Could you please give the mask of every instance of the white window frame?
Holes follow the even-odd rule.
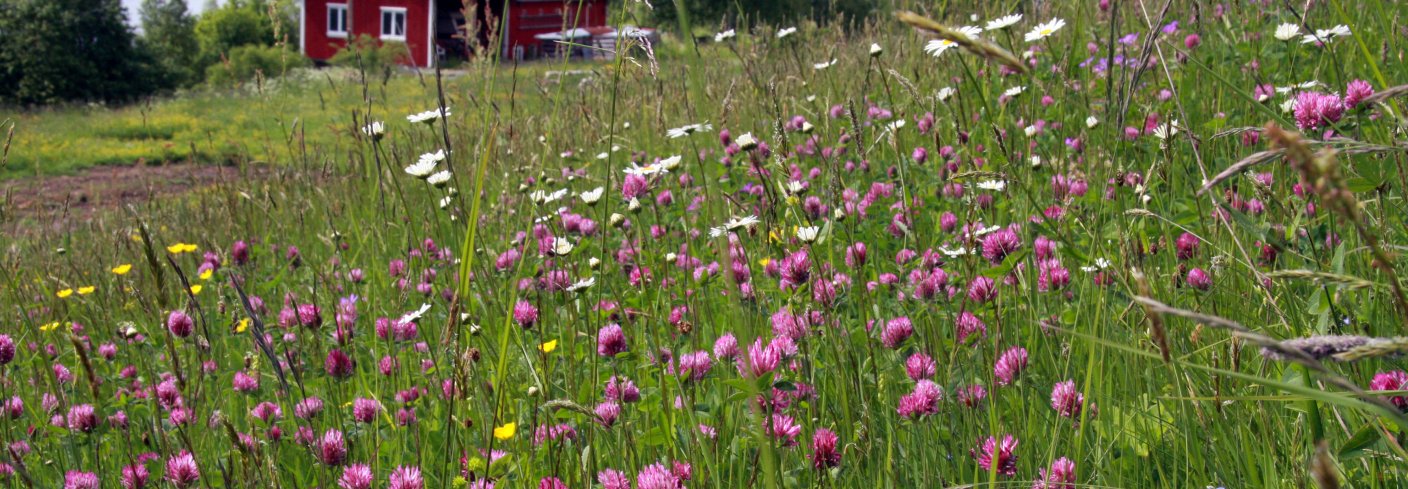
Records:
[[[347,3],[329,3],[327,6],[328,19],[327,32],[327,36],[331,38],[347,38],[349,34],[349,28],[348,24],[349,18],[349,8]],[[332,23],[334,16],[340,14],[340,23],[341,31],[333,30]]]
[[[403,41],[407,41],[408,17],[407,9],[402,7],[380,7],[380,38],[384,40]],[[394,16],[399,15],[401,19],[401,30],[400,34],[394,34]],[[387,19],[387,14],[391,14],[393,21],[392,25],[388,26]],[[393,27],[392,33],[388,33],[388,27]]]

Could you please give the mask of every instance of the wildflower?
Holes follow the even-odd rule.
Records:
[[[946,101],[950,98],[955,94],[956,94],[957,90],[951,87],[943,87],[936,92],[936,96],[939,101]]]
[[[353,401],[353,418],[358,422],[364,424],[369,424],[375,421],[375,418],[382,413],[383,409],[382,405],[376,400],[365,398],[358,398]]]
[[[813,66],[815,70],[822,70],[828,68],[837,64],[838,60],[834,58],[829,61],[814,64]]]
[[[782,446],[787,447],[795,446],[797,443],[797,437],[801,431],[801,426],[797,423],[793,417],[778,413],[774,413],[770,418],[770,423],[769,430],[771,435],[780,441]]]
[[[412,123],[419,123],[432,124],[442,118],[450,116],[452,111],[447,107],[441,107],[443,108],[429,110],[407,116],[407,120]]]
[[[1196,253],[1200,244],[1200,240],[1194,235],[1188,232],[1184,232],[1175,241],[1177,251],[1176,255],[1179,260],[1187,260],[1192,258]]]
[[[0,367],[4,366],[10,363],[14,360],[16,353],[16,346],[12,338],[6,334],[0,334]]]
[[[1351,35],[1350,27],[1342,24],[1329,29],[1317,29],[1312,36],[1310,33],[1302,37],[1302,44],[1327,43],[1336,37],[1343,37]]]
[[[1016,457],[1014,451],[1019,442],[1010,435],[1004,435],[1000,444],[995,438],[990,436],[982,443],[981,452],[973,455],[978,461],[979,466],[986,471],[992,471],[1005,476],[1012,476],[1016,474]]]
[[[604,187],[598,186],[595,189],[583,192],[578,197],[586,204],[593,207],[601,198],[604,192]]]
[[[597,355],[601,355],[601,357],[614,357],[627,349],[627,345],[625,345],[625,333],[621,329],[620,324],[611,323],[601,327],[601,331],[597,331]]]
[[[741,150],[748,151],[757,148],[759,143],[755,137],[750,133],[746,133],[736,138],[734,142],[738,145]]]
[[[881,337],[883,345],[887,348],[895,349],[908,338],[913,334],[913,326],[909,318],[901,316],[887,321],[881,332]]]
[[[1008,89],[1003,92],[1003,96],[1010,98],[1013,98],[1022,94],[1026,90],[1026,86],[1015,86]]]
[[[825,428],[821,428],[816,430],[813,436],[812,447],[812,464],[814,469],[821,470],[839,466],[841,459],[841,454],[838,450],[838,444],[839,440],[836,434],[830,430]]]
[[[799,227],[796,231],[796,235],[799,240],[809,243],[816,241],[821,228],[814,226],[806,226],[804,227]]]
[[[716,43],[724,41],[736,37],[736,31],[733,29],[729,29],[715,34],[714,39]]]
[[[1370,384],[1370,389],[1376,391],[1394,391],[1403,390],[1408,387],[1408,374],[1400,370],[1376,373]],[[1399,395],[1389,397],[1387,400],[1402,411],[1408,411],[1408,397]]]
[[[930,41],[924,46],[924,50],[933,56],[938,57],[948,50],[959,45],[957,42],[949,39],[936,39]],[[969,38],[975,38],[982,33],[982,29],[975,26],[964,26],[956,29],[956,31]]]
[[[493,429],[493,437],[499,440],[507,440],[512,438],[516,432],[516,423],[512,422],[508,422]]]
[[[782,353],[773,343],[763,347],[761,338],[756,340],[754,344],[749,347],[749,358],[747,364],[749,371],[754,378],[760,378],[776,369],[781,361]]]
[[[538,309],[528,301],[520,300],[515,305],[512,312],[513,319],[519,326],[525,329],[531,328],[538,320]]]
[[[660,463],[656,463],[648,466],[643,469],[637,474],[636,483],[636,489],[678,489],[682,486],[679,477],[673,472]]]
[[[168,331],[173,335],[179,338],[185,338],[191,335],[193,331],[194,325],[193,319],[183,311],[178,310],[170,312],[166,324]]]
[[[374,475],[370,467],[364,464],[353,464],[344,468],[341,475],[338,480],[338,486],[342,489],[371,489],[373,483]]]
[[[341,466],[346,460],[348,451],[344,437],[341,431],[334,429],[329,429],[324,434],[318,443],[318,450],[319,460],[324,464],[330,466]]]
[[[1061,457],[1052,463],[1049,469],[1042,469],[1039,471],[1040,477],[1033,486],[1033,489],[1076,489],[1076,483],[1075,464],[1067,458]]]
[[[433,174],[425,178],[426,182],[438,188],[442,188],[449,183],[452,174],[447,170],[443,170]]]
[[[711,131],[714,127],[710,124],[706,122],[704,123],[691,124],[676,128],[669,129],[667,132],[667,136],[671,138],[681,138],[695,133]]]
[[[877,43],[871,43],[869,50],[869,55],[873,57],[877,57],[884,52],[882,46]]]
[[[100,489],[100,484],[97,475],[91,472],[69,471],[65,475],[65,481],[62,489]]]
[[[89,404],[82,404],[71,406],[66,417],[67,424],[66,425],[69,430],[83,433],[90,433],[97,427],[97,418],[93,406]]]
[[[1367,81],[1356,79],[1348,83],[1343,101],[1346,109],[1353,109],[1357,107],[1366,99],[1372,96],[1375,92],[1371,85]]]
[[[998,386],[1005,386],[1011,384],[1020,374],[1027,364],[1028,356],[1027,350],[1021,347],[1012,347],[1000,355],[994,366],[994,374],[997,380]]]
[[[1085,119],[1085,125],[1089,128],[1093,128],[1097,126],[1101,121],[1092,114]]]
[[[1212,284],[1211,278],[1205,271],[1200,268],[1193,268],[1187,273],[1186,280],[1189,286],[1202,291],[1208,290]]]
[[[130,272],[132,265],[130,264],[121,264],[111,269],[112,273],[119,276],[124,275]]]
[[[1020,247],[1021,241],[1015,232],[1010,227],[998,230],[986,236],[982,241],[983,257],[987,259],[993,266],[1001,265],[1006,258]]]
[[[1053,388],[1051,395],[1051,407],[1061,416],[1069,418],[1079,418],[1084,402],[1084,396],[1076,388],[1073,380],[1065,380],[1067,381],[1057,383]]]
[[[166,468],[165,479],[179,489],[183,489],[194,486],[200,479],[200,473],[196,461],[193,456],[189,451],[183,451],[169,458],[166,464]]]
[[[783,39],[796,33],[798,28],[794,27],[787,27],[779,30],[776,34],[776,39]]]
[[[568,286],[565,291],[575,293],[583,291],[593,286],[596,282],[595,277],[588,277],[578,281]]]
[[[423,158],[415,163],[406,167],[404,171],[411,176],[422,179],[428,179],[435,170],[438,163],[435,161],[427,160]]]
[[[992,20],[988,22],[984,28],[988,31],[999,30],[1016,24],[1024,17],[1020,14],[1012,14]]]
[[[389,475],[387,489],[424,489],[424,483],[420,469],[413,466],[402,466],[395,468]]]
[[[1289,41],[1296,38],[1300,32],[1300,26],[1293,23],[1283,23],[1278,25],[1274,32],[1274,37],[1281,41]]]
[[[550,353],[555,350],[558,344],[558,340],[554,340],[556,339],[541,343],[538,349],[544,353]]]
[[[374,141],[382,139],[385,135],[385,124],[380,121],[375,121],[362,128],[362,132],[373,139]]]
[[[325,369],[328,375],[336,379],[346,379],[351,377],[355,372],[355,365],[351,357],[346,353],[333,347],[328,353],[325,360]]]
[[[56,297],[61,299],[66,298],[70,296],[74,293],[74,290],[70,288],[60,290],[56,293]]]
[[[148,483],[150,475],[148,470],[143,463],[135,463],[133,464],[124,466],[121,470],[121,484],[124,489],[140,489],[145,488]]]
[[[943,390],[935,383],[927,379],[918,380],[913,390],[900,398],[897,412],[900,417],[907,419],[912,419],[937,413],[939,408],[939,402],[943,400]]]
[[[553,238],[551,247],[551,251],[554,256],[564,256],[570,253],[574,249],[574,245],[571,242],[564,238]]]
[[[1065,26],[1065,20],[1057,18],[1050,21],[1038,25],[1026,34],[1025,39],[1026,42],[1034,42],[1048,37]]]
[[[603,486],[603,489],[631,489],[631,483],[629,477],[624,473],[620,471],[612,469],[606,469],[601,471],[597,475],[597,482]]]

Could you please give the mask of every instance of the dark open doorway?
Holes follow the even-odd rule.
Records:
[[[437,0],[435,16],[436,20],[436,45],[440,60],[466,60],[480,53],[485,54],[484,49],[490,45],[490,33],[499,26],[502,18],[504,0]]]

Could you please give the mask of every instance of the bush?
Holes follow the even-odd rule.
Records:
[[[64,101],[91,101],[118,102],[131,100],[149,94],[153,85],[153,61],[149,53],[134,44],[133,35],[125,23],[122,8],[116,0],[0,0],[0,74],[0,103],[43,104]]]
[[[235,48],[248,45],[267,46],[275,43],[272,21],[254,6],[240,6],[232,4],[202,14],[194,27],[199,47],[201,66],[209,66],[221,61],[222,55],[230,55]]]
[[[206,79],[209,84],[220,86],[229,86],[252,79],[258,76],[266,78],[278,77],[290,70],[307,64],[306,58],[296,52],[273,46],[248,45],[236,47],[230,50],[226,60],[208,67],[206,73]]]
[[[382,71],[399,63],[409,60],[410,54],[406,45],[400,42],[383,42],[367,35],[360,35],[345,48],[336,53],[328,62],[335,66],[364,69],[370,73]]]

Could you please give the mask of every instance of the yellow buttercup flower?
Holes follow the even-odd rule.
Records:
[[[765,267],[769,264],[771,260],[768,258],[763,258],[758,261],[758,262],[760,266]]]
[[[74,293],[74,289],[62,289],[57,292],[56,295],[59,298],[66,298],[70,296]]]
[[[60,326],[60,322],[52,322],[40,326],[40,331],[47,332],[52,331],[56,329]]]
[[[543,343],[540,346],[540,350],[545,353],[550,353],[555,350],[558,344],[558,340],[554,339]]]
[[[209,280],[213,274],[213,268],[207,269],[200,274],[199,277],[202,280]]]
[[[182,253],[184,248],[184,244],[180,243],[177,243],[170,245],[166,248],[169,253],[174,254],[178,254]]]
[[[507,440],[513,437],[516,431],[516,423],[510,422],[501,426],[494,428],[493,433],[494,437],[499,440]]]
[[[111,269],[111,272],[117,275],[124,275],[131,271],[132,266],[131,264],[121,264]]]
[[[80,295],[86,295],[94,292],[95,288],[94,286],[82,286],[77,289],[77,293]]]
[[[203,286],[199,284],[195,284],[190,286],[190,291],[192,295],[198,295],[203,290]]]
[[[194,244],[186,244],[182,245],[182,251],[185,252],[193,252],[197,250],[198,246]]]
[[[242,318],[237,324],[235,330],[236,333],[243,333],[248,330],[251,323],[250,318]]]

